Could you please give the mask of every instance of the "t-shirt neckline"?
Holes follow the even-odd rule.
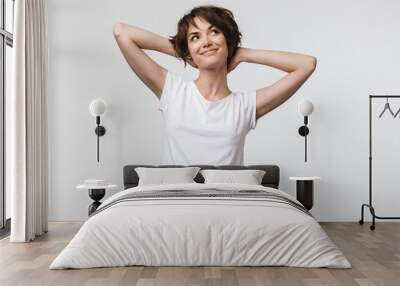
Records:
[[[207,103],[212,104],[213,104],[225,101],[226,100],[231,97],[232,97],[233,93],[232,91],[228,96],[227,96],[223,98],[216,100],[212,101],[205,98],[201,93],[197,86],[194,82],[194,80],[192,80],[191,83],[194,88],[195,91],[202,100]]]

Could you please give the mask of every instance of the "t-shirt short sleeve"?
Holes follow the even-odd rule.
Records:
[[[244,93],[244,98],[243,102],[244,106],[244,112],[246,119],[248,123],[249,130],[253,129],[255,128],[257,124],[256,113],[256,90],[252,90],[252,91]]]
[[[180,89],[184,83],[184,81],[182,77],[169,71],[167,71],[167,72],[163,88],[161,95],[159,99],[158,110],[163,111],[167,110],[169,104],[180,90]]]
[[[256,127],[258,120],[257,122],[256,113],[256,91],[254,90],[250,95],[251,100],[251,104],[252,108],[251,115],[252,121],[251,119],[251,124],[250,128],[253,129]]]

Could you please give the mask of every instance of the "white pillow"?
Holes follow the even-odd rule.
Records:
[[[136,167],[135,170],[138,174],[139,178],[138,186],[149,185],[177,184],[184,183],[196,183],[194,179],[201,168],[197,167],[188,167],[166,168],[154,168],[140,167]]]
[[[263,177],[266,172],[262,170],[228,170],[208,169],[199,171],[205,179],[205,183],[235,183],[242,184],[261,185]]]

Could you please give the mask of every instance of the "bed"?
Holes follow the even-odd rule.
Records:
[[[105,200],[95,213],[89,217],[74,237],[50,265],[50,269],[109,267],[136,265],[153,266],[273,266],[351,268],[350,263],[309,212],[292,196],[279,189],[279,167],[275,165],[219,166],[196,165],[202,169],[243,170],[248,169],[265,170],[261,185],[204,183],[204,179],[200,173],[194,178],[195,183],[140,186],[135,167],[161,168],[182,166],[174,166],[126,165],[123,170],[124,189]]]

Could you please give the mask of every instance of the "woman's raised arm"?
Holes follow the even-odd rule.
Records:
[[[167,54],[176,57],[175,52],[171,43],[167,38],[134,26],[123,23],[116,23],[114,26],[114,35],[120,49],[124,57],[137,76],[159,97],[161,96],[167,72],[168,71],[150,58],[142,49],[152,50]]]
[[[317,59],[312,56],[303,54],[281,51],[262,50],[245,48],[239,48],[228,68],[228,72],[232,70],[241,62],[255,63],[272,67],[288,72],[289,73],[273,84],[257,90],[256,93],[256,104],[257,106],[256,117],[259,118],[279,106],[289,98],[296,92],[315,70],[317,63]]]

